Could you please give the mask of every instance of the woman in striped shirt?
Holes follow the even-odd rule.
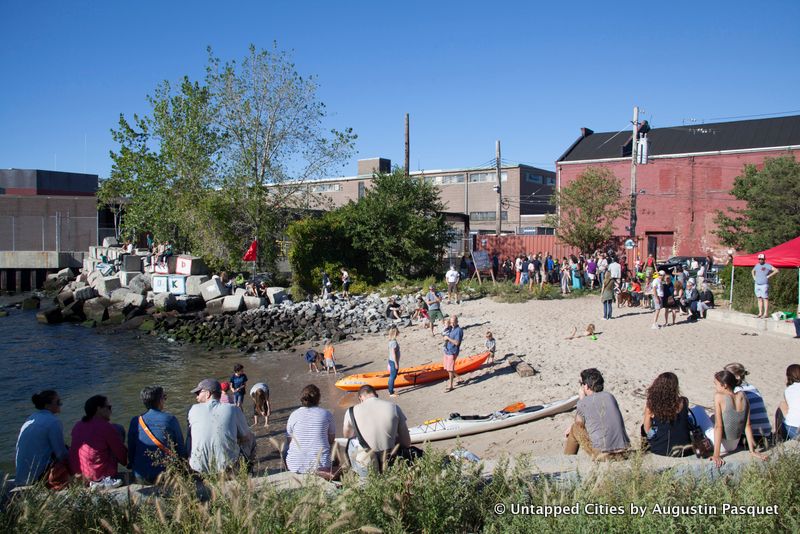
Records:
[[[287,423],[287,436],[289,440],[288,452],[285,460],[288,470],[295,473],[315,472],[319,470],[331,471],[331,447],[335,439],[335,426],[331,412],[319,407],[321,393],[318,387],[314,385],[307,385],[301,392],[301,407],[294,411],[290,416]]]
[[[750,421],[754,438],[759,446],[766,448],[772,439],[772,428],[763,398],[761,394],[757,388],[746,381],[746,377],[749,373],[741,363],[733,363],[726,365],[724,369],[730,372],[736,377],[737,383],[734,393],[743,391],[747,397],[750,407]]]

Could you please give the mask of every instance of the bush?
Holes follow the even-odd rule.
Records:
[[[779,311],[795,311],[798,306],[798,273],[796,269],[783,268],[779,270],[779,273],[770,279],[769,295],[770,307],[770,312]],[[733,308],[741,312],[754,314],[758,312],[757,301],[754,293],[752,276],[750,267],[736,267],[734,275]],[[730,283],[732,266],[726,266],[719,273],[720,281],[724,289],[724,299],[730,299]]]

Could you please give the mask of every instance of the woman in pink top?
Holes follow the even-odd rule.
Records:
[[[70,467],[74,474],[79,473],[89,481],[100,481],[107,477],[118,478],[117,464],[126,465],[128,453],[119,430],[110,422],[112,408],[106,397],[98,395],[92,397],[87,400],[84,407],[86,415],[72,429],[72,442],[69,449],[70,459]]]

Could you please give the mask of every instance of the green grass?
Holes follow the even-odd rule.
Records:
[[[342,488],[332,493],[317,487],[279,492],[268,486],[258,487],[243,475],[234,480],[207,480],[207,499],[198,499],[193,481],[178,475],[167,480],[163,499],[124,505],[78,487],[57,495],[39,488],[12,499],[0,513],[0,529],[4,532],[128,532],[162,534],[174,532],[385,532],[389,533],[414,532],[446,533],[461,532],[796,532],[800,530],[800,452],[783,453],[764,464],[754,463],[735,475],[697,478],[668,471],[660,473],[643,469],[639,458],[605,475],[598,469],[575,483],[533,477],[524,457],[518,459],[513,469],[501,461],[490,480],[484,477],[480,465],[445,461],[441,454],[429,451],[415,466],[395,465],[385,476],[373,476],[363,485],[352,475],[345,477]],[[578,503],[578,514],[549,517],[535,513],[511,514],[512,505],[545,505],[572,506]],[[778,515],[722,515],[724,505],[777,506]],[[717,514],[657,514],[654,507],[693,506],[717,507]],[[624,513],[589,515],[584,507],[597,504],[616,508]],[[630,514],[631,503],[648,511],[641,517]],[[499,503],[506,508],[503,514],[495,513]]]

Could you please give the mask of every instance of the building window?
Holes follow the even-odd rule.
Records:
[[[328,183],[324,184],[320,184],[312,186],[312,192],[317,193],[323,193],[339,191],[341,190],[341,185],[337,183]]]
[[[522,234],[533,235],[554,235],[555,233],[554,228],[546,227],[522,227],[520,231]]]
[[[475,221],[496,221],[496,211],[482,211],[480,212],[470,212],[470,220]],[[508,220],[508,211],[502,211],[501,215],[503,222]]]
[[[545,177],[545,184],[548,185],[555,185],[555,177]]]
[[[525,178],[527,182],[537,184],[541,184],[545,181],[543,176],[538,174],[526,173],[526,177]]]
[[[364,198],[365,194],[365,184],[363,181],[359,181],[361,182],[358,182],[358,199],[360,199]]]
[[[483,172],[481,173],[471,173],[469,177],[470,183],[491,182],[496,182],[496,172]],[[501,172],[501,182],[507,181],[508,176],[506,172]]]
[[[424,178],[426,182],[435,185],[449,185],[461,183],[464,183],[465,179],[465,174],[455,174],[452,175],[427,176]]]

